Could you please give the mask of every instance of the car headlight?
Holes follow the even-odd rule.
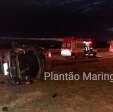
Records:
[[[71,56],[72,54],[71,50],[67,49],[62,49],[61,51],[61,55],[64,56]]]
[[[8,63],[4,63],[3,66],[4,71],[4,75],[8,75],[9,74],[8,69]]]

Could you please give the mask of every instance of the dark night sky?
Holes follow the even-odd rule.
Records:
[[[0,35],[14,36],[19,35],[23,36],[24,35],[37,35],[39,34],[44,35],[49,34],[62,35],[60,34],[66,35],[71,34],[69,35],[74,35],[78,34],[85,35],[89,34],[101,36],[105,37],[109,35],[112,36],[112,33],[109,29],[113,27],[113,0],[9,0],[1,0],[0,3]]]

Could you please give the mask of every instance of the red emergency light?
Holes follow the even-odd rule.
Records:
[[[91,45],[92,43],[92,41],[84,41],[83,43],[86,45]]]

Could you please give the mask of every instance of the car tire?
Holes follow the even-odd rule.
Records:
[[[28,61],[27,65],[30,65],[28,66],[29,67],[29,70],[20,76],[18,75],[17,70],[20,69],[20,71],[22,71],[22,69],[25,67],[22,65],[27,64],[21,61],[20,60],[23,60],[20,58],[20,60],[19,61],[21,62],[20,68],[19,69],[16,62],[16,55],[18,55],[18,54],[15,54],[15,52],[12,52],[10,53],[10,64],[9,64],[10,66],[9,66],[9,71],[11,72],[9,73],[9,80],[11,84],[16,84],[16,85],[22,84],[23,82],[27,82],[29,81],[32,82],[33,80],[40,79],[40,80],[43,80],[44,79],[44,71],[45,71],[45,56],[42,54],[42,52],[36,50],[35,48],[34,50],[30,50],[28,51],[28,60],[26,62]],[[27,77],[27,80],[25,79],[25,74],[27,74],[26,76],[29,76]],[[23,58],[24,58],[24,55],[23,55]],[[30,60],[29,62],[28,60]],[[32,53],[30,54],[30,53]],[[30,62],[30,61],[32,61]],[[34,73],[34,72],[36,72]],[[27,56],[27,55],[26,55]],[[21,57],[21,56],[20,56]],[[29,74],[29,75],[28,75]]]

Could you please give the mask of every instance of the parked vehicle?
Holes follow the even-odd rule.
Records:
[[[65,38],[62,44],[61,53],[62,56],[77,56],[75,57],[82,56],[89,56],[87,57],[91,56],[89,57],[96,56],[96,51],[93,47],[93,45],[92,41],[88,39],[84,39],[72,38]]]

